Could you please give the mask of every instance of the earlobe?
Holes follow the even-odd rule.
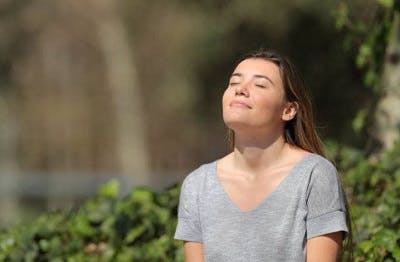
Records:
[[[284,121],[289,121],[293,119],[296,115],[297,112],[299,108],[299,106],[297,102],[289,102],[287,106],[285,108],[283,113],[282,118]]]

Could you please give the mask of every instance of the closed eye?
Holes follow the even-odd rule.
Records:
[[[264,85],[256,84],[256,86],[262,88],[266,88],[266,86]]]

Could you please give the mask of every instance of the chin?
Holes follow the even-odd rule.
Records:
[[[237,119],[233,120],[232,119],[226,120],[224,118],[225,125],[230,129],[234,131],[237,131],[246,129],[250,127],[249,123],[245,122],[246,121],[241,121]]]

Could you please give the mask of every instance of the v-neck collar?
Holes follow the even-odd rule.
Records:
[[[224,196],[224,197],[229,204],[232,208],[240,213],[245,214],[254,212],[261,208],[264,204],[268,202],[274,195],[278,194],[281,189],[285,184],[289,182],[290,178],[297,172],[295,172],[302,164],[304,162],[310,157],[315,154],[311,153],[308,153],[296,162],[292,168],[288,171],[286,175],[283,179],[265,198],[253,208],[249,210],[244,210],[238,207],[237,205],[231,198],[225,190],[221,182],[218,177],[217,164],[217,160],[216,160],[211,164],[213,164],[212,175],[213,177],[216,181],[217,186]]]

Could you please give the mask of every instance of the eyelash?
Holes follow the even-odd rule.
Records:
[[[258,84],[255,84],[255,86],[262,88],[266,88],[266,86]],[[229,83],[229,86],[233,86],[238,84],[240,83],[232,82],[234,83]]]

